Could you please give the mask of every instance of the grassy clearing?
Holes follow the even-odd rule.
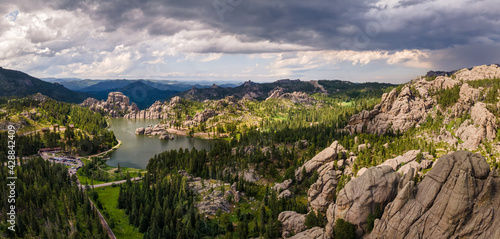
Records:
[[[101,181],[94,179],[93,182],[92,181],[92,179],[85,176],[81,173],[81,169],[80,168],[77,172],[77,176],[79,180],[82,185],[93,185],[91,184],[96,185],[106,183],[105,181]]]
[[[126,215],[124,210],[118,209],[118,205],[119,187],[115,187],[109,186],[95,189],[98,193],[100,202],[104,208],[100,211],[106,219],[109,225],[112,220],[114,223],[114,227],[112,230],[116,237],[120,239],[132,239],[143,238],[143,233],[140,233],[139,230],[128,223],[128,216]]]

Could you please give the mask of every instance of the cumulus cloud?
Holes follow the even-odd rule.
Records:
[[[429,68],[431,64],[428,53],[417,50],[406,50],[393,52],[383,51],[357,51],[343,50],[339,51],[335,50],[330,50],[326,51],[303,51],[292,54],[277,54],[275,60],[268,66],[272,73],[283,76],[294,75],[295,72],[316,69],[322,67],[330,67],[335,68],[335,65],[341,62],[348,62],[354,65],[366,65],[374,61],[384,61],[389,65],[403,65],[408,67],[425,68]]]
[[[363,66],[374,63],[423,70],[470,66],[489,61],[500,62],[497,51],[500,40],[500,23],[497,18],[500,7],[495,0],[472,1],[462,0],[408,0],[402,1],[384,0],[336,1],[323,0],[311,1],[271,1],[265,0],[241,1],[215,0],[217,6],[223,6],[223,10],[214,6],[214,1],[170,1],[156,0],[134,1],[111,0],[107,1],[47,0],[16,1],[8,0],[0,6],[0,15],[5,16],[0,22],[0,64],[7,67],[36,72],[45,76],[116,77],[124,76],[139,77],[145,75],[179,76],[212,76],[238,77],[252,73],[261,76],[275,77],[318,70],[338,69],[337,64],[349,63],[354,66]],[[213,63],[226,64],[238,64],[230,74],[227,67],[213,67]],[[246,55],[242,61],[238,55]]]

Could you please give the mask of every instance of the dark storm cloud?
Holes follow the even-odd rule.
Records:
[[[492,44],[488,45],[470,45],[456,48],[452,49],[447,49],[436,51],[431,58],[436,69],[445,70],[455,70],[464,68],[468,68],[473,66],[487,64],[485,65],[496,64],[500,64],[500,44]]]
[[[128,28],[135,31],[146,31],[153,35],[164,35],[169,36],[195,26],[191,22],[199,22],[206,28],[215,29],[220,33],[237,35],[242,41],[257,41],[268,40],[275,43],[288,43],[312,47],[319,50],[330,49],[375,50],[426,49],[439,49],[471,43],[480,36],[498,43],[500,34],[500,25],[497,19],[498,6],[494,4],[469,3],[473,6],[469,8],[465,5],[455,8],[451,1],[449,6],[442,1],[414,0],[403,1],[392,7],[371,0],[357,1],[342,0],[338,1],[321,0],[311,1],[225,0],[196,1],[192,0],[178,1],[163,1],[153,0],[147,1],[131,0],[92,1],[58,0],[63,3],[60,7],[70,10],[81,9],[103,25],[109,33],[121,28]],[[173,19],[176,21],[165,21],[165,19]],[[219,49],[209,49],[215,51]]]

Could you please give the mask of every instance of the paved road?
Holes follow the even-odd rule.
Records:
[[[121,181],[117,181],[100,184],[94,185],[93,186],[95,188],[110,186],[113,184],[115,184],[115,185],[124,183],[128,180],[119,180]],[[135,177],[130,179],[132,180],[130,181],[137,181],[143,179],[140,177]],[[80,187],[84,187],[87,185],[80,185]],[[93,187],[90,185],[88,186],[90,186]]]
[[[121,146],[122,142],[121,141],[117,139],[118,144],[113,147],[110,149],[106,151],[96,154],[83,157],[79,157],[82,158],[88,158],[100,156],[104,155],[109,152]]]

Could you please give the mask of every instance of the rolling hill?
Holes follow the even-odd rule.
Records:
[[[0,67],[0,96],[5,97],[23,97],[34,94],[40,93],[56,100],[73,103],[79,103],[86,99],[88,95],[84,93],[72,91],[57,83],[52,83],[46,82],[19,71],[7,69]]]

